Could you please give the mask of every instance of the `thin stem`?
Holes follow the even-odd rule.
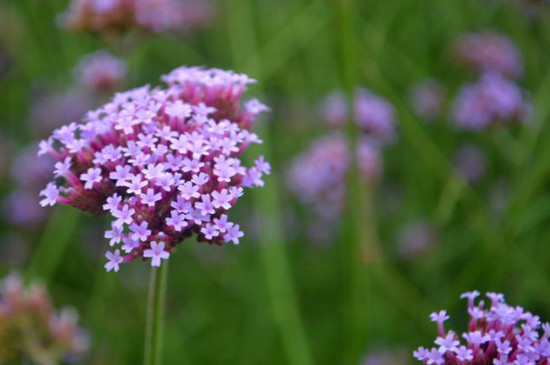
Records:
[[[147,310],[144,365],[160,365],[162,362],[162,358],[163,332],[166,286],[168,266],[168,262],[164,261],[159,268],[153,267],[151,269]]]

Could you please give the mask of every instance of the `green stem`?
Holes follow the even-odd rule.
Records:
[[[162,358],[163,332],[166,286],[168,266],[168,262],[164,261],[159,268],[153,267],[151,269],[147,310],[144,365],[160,365],[162,362]]]

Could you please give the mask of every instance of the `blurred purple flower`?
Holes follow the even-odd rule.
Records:
[[[438,235],[436,230],[432,223],[426,220],[417,220],[409,223],[404,226],[399,233],[397,241],[400,254],[408,258],[414,258],[427,252],[434,248],[438,242]]]
[[[373,138],[384,144],[390,143],[394,140],[396,135],[395,128],[396,121],[394,108],[388,101],[365,88],[358,88],[355,94],[354,101],[354,118],[359,128]],[[327,96],[322,103],[320,109],[321,117],[326,120],[328,124],[334,127],[343,127],[347,119],[347,107],[344,93],[340,91],[335,91]]]
[[[346,139],[344,135],[335,132],[313,142],[309,149],[302,154],[295,158],[288,172],[288,186],[303,204],[312,205],[317,214],[324,220],[335,220],[341,212],[345,193],[345,182],[350,166],[350,158]],[[381,174],[382,164],[380,152],[378,144],[368,137],[360,138],[357,149],[358,164],[366,183],[372,183],[378,180]]]
[[[259,187],[264,185],[262,177],[270,172],[270,165],[260,156],[249,169],[242,165],[239,157],[252,143],[262,143],[257,135],[249,131],[259,111],[264,110],[256,100],[253,107],[241,107],[241,97],[248,84],[256,82],[245,75],[216,69],[207,70],[196,67],[180,67],[162,78],[169,87],[152,89],[147,86],[118,94],[109,102],[98,109],[88,113],[83,124],[71,123],[55,130],[52,136],[40,144],[40,155],[49,153],[58,160],[54,173],[55,178],[40,194],[42,207],[59,203],[68,204],[89,213],[98,214],[108,211],[112,217],[111,228],[104,233],[111,246],[121,247],[107,253],[106,270],[118,271],[120,264],[139,258],[151,258],[152,266],[160,266],[162,260],[167,259],[177,244],[193,234],[198,235],[198,240],[222,245],[231,242],[237,244],[243,235],[238,224],[227,221],[227,213],[243,194],[243,188]]]
[[[444,324],[449,318],[444,310],[440,314],[434,313],[429,317],[437,323],[438,335],[433,348],[420,347],[414,354],[415,358],[428,365],[454,365],[477,364],[510,365],[541,365],[548,364],[550,359],[550,325],[546,323],[541,325],[540,317],[527,312],[522,307],[506,305],[503,294],[491,293],[485,294],[491,303],[489,308],[485,308],[485,301],[480,301],[476,306],[475,299],[480,292],[475,291],[461,295],[468,301],[468,313],[470,318],[467,324],[467,331],[461,335],[450,330],[446,330]]]
[[[483,177],[487,169],[487,158],[483,150],[472,144],[463,144],[456,152],[453,160],[455,168],[462,177],[469,183],[476,183]]]
[[[60,20],[62,25],[70,30],[81,31],[89,31],[103,33],[110,33],[120,31],[126,31],[134,28],[149,32],[158,33],[171,31],[182,32],[193,30],[202,27],[211,23],[215,15],[214,3],[204,0],[143,0],[139,1],[131,0],[73,0],[66,12],[61,15]]]
[[[95,101],[91,95],[80,88],[76,89],[71,89],[57,93],[47,93],[42,96],[38,97],[33,101],[30,112],[31,128],[40,138],[50,134],[52,130],[64,124],[80,120],[88,110],[94,106]]]
[[[444,86],[440,83],[432,79],[429,79],[416,85],[411,89],[409,97],[410,97],[410,102],[416,114],[421,117],[426,119],[428,121],[438,118],[442,114],[446,98],[446,92]]]
[[[20,363],[22,359],[30,359],[33,363],[56,364],[60,363],[68,356],[81,356],[89,349],[89,341],[87,335],[77,326],[78,318],[77,314],[73,309],[65,308],[60,311],[56,311],[44,287],[35,283],[28,288],[24,288],[22,279],[17,274],[12,274],[3,280],[0,290],[0,363]]]
[[[355,95],[355,116],[358,126],[364,131],[382,143],[386,144],[394,141],[396,137],[395,125],[396,123],[395,111],[393,107],[388,101],[365,88],[360,88]]]
[[[327,121],[328,124],[333,127],[342,127],[345,125],[347,118],[347,111],[346,98],[344,93],[340,91],[334,91],[327,96],[322,102],[320,108],[320,116]]]
[[[483,73],[487,72],[498,73],[506,77],[513,78],[518,78],[523,73],[523,63],[516,47],[508,38],[491,31],[467,34],[460,37],[453,42],[453,49],[455,58],[457,62],[478,73]]]
[[[497,125],[504,124],[522,123],[527,121],[532,109],[530,102],[525,96],[523,91],[518,86],[502,77],[497,74],[485,74],[477,83],[466,85],[460,90],[453,107],[453,116],[454,122],[457,128],[469,130],[478,131]]]
[[[94,93],[111,92],[120,88],[125,82],[127,71],[127,65],[125,61],[110,54],[104,51],[97,51],[97,52],[84,56],[79,62],[75,69],[75,74],[80,83]]]

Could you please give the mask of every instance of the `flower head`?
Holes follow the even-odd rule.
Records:
[[[523,63],[516,47],[508,38],[493,32],[487,32],[473,33],[464,35],[455,40],[453,47],[454,56],[457,62],[474,71],[480,73],[491,72],[498,73],[509,78],[518,78],[523,73]]]
[[[230,242],[238,243],[243,234],[237,225],[227,221],[227,214],[242,194],[242,188],[263,186],[262,177],[270,171],[269,165],[261,156],[251,168],[244,167],[239,157],[250,144],[262,142],[250,129],[257,115],[257,108],[242,108],[240,99],[247,85],[255,81],[246,76],[227,71],[182,67],[163,77],[169,86],[153,89],[148,86],[117,94],[111,101],[98,109],[88,113],[83,124],[73,124],[56,129],[49,139],[43,142],[40,154],[49,153],[60,161],[55,178],[41,193],[44,206],[56,203],[69,204],[91,214],[111,214],[113,227],[105,233],[112,246],[122,245],[123,254],[117,249],[107,254],[106,270],[118,270],[119,264],[139,258],[150,259],[153,266],[160,265],[161,260],[167,259],[174,247],[188,236],[196,234],[199,240],[219,244]],[[184,112],[174,114],[176,109]],[[222,227],[217,225],[223,220]]]
[[[359,88],[355,93],[353,105],[354,120],[358,127],[369,136],[374,139],[383,144],[391,143],[395,138],[395,112],[393,106],[385,99],[366,88]],[[327,95],[321,106],[321,115],[332,127],[342,127],[345,123],[347,119],[347,108],[345,96],[340,90]]]
[[[326,220],[334,220],[342,210],[345,197],[346,176],[349,172],[351,160],[345,136],[336,132],[315,141],[307,151],[296,157],[288,172],[288,185],[302,203],[312,205],[319,216]],[[365,182],[370,183],[376,182],[381,175],[382,163],[379,143],[367,137],[363,137],[359,141],[357,148],[358,165]]]
[[[61,24],[70,30],[81,31],[103,32],[122,31],[133,29],[156,33],[172,31],[183,32],[201,27],[209,23],[214,15],[214,8],[210,2],[203,0],[142,0],[138,1],[132,0],[73,0],[65,13],[60,16]]]
[[[460,91],[454,103],[452,114],[456,126],[461,129],[479,131],[497,125],[517,124],[524,122],[528,119],[532,108],[530,103],[522,91],[518,86],[497,74],[493,73],[483,75],[479,82],[464,86]]]
[[[513,307],[505,303],[503,295],[495,293],[486,293],[492,305],[487,308],[483,300],[475,305],[475,299],[479,296],[479,292],[473,291],[462,295],[463,298],[468,300],[468,311],[470,318],[467,331],[462,334],[458,334],[451,331],[439,336],[435,341],[436,347],[430,349],[420,348],[414,352],[414,357],[425,364],[456,365],[471,364],[538,365],[547,364],[550,359],[550,342],[548,338],[550,325],[546,324],[541,325],[539,317],[525,311],[520,307]],[[439,323],[448,318],[447,313],[443,311],[438,314],[432,314],[431,319]]]
[[[61,363],[64,357],[80,355],[87,351],[88,345],[88,339],[81,329],[77,327],[78,317],[74,310],[66,309],[56,312],[51,301],[44,288],[36,283],[29,288],[25,288],[21,279],[17,274],[11,274],[2,281],[0,291],[0,363],[18,363],[24,359],[30,359],[37,363],[46,358],[53,363]]]
[[[104,51],[99,51],[86,56],[80,61],[75,70],[77,78],[81,84],[90,90],[97,93],[102,92],[108,92],[118,89],[125,81],[127,70],[127,66],[124,60],[115,57]]]

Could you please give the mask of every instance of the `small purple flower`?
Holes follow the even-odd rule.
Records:
[[[170,255],[169,252],[165,251],[165,242],[160,242],[152,241],[150,245],[151,249],[144,250],[143,257],[147,258],[151,258],[151,265],[157,267],[161,266],[161,259],[168,259]]]
[[[110,252],[107,252],[106,255],[108,261],[104,266],[107,271],[109,271],[113,270],[116,272],[120,271],[119,270],[119,264],[123,262],[123,258],[120,255],[120,251],[118,248],[114,253]]]
[[[99,51],[83,57],[75,69],[75,73],[77,78],[81,84],[90,90],[97,93],[104,92],[110,92],[119,88],[124,83],[127,72],[127,66],[125,61],[114,56],[104,51]]]

